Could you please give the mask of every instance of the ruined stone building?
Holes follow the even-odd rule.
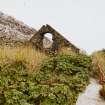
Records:
[[[44,49],[43,40],[45,36],[45,34],[49,33],[52,34],[52,41],[53,39],[52,45],[49,49],[52,51],[59,51],[61,48],[66,47],[71,48],[71,50],[77,53],[79,53],[79,48],[76,47],[76,46],[71,43],[66,39],[59,33],[49,25],[44,25],[39,29],[40,30],[36,32],[34,36],[30,39],[30,41],[33,45],[34,46],[38,49],[42,50],[46,50],[46,49],[45,47]]]

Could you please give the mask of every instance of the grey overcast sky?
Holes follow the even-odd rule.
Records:
[[[74,43],[74,44],[80,48],[85,50],[89,53],[93,52],[95,50],[99,50],[103,48],[105,48],[105,0],[0,0],[0,11],[1,11],[15,17],[16,18],[33,27],[38,30],[43,24],[49,24],[51,25],[57,30],[61,33],[69,40]]]

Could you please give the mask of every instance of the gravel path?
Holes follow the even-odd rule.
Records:
[[[100,98],[99,91],[101,87],[97,82],[95,79],[90,79],[90,84],[89,84],[84,92],[85,93],[80,94],[78,99],[76,105],[105,105],[105,101]]]

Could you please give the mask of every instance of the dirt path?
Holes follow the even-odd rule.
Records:
[[[105,101],[100,98],[99,91],[101,87],[97,82],[95,79],[90,79],[90,84],[89,84],[84,92],[85,93],[80,94],[78,99],[76,105],[105,105]]]

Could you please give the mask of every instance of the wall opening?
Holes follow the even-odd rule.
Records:
[[[43,48],[50,49],[48,48],[52,48],[53,40],[53,35],[49,33],[45,33],[47,34],[44,34],[43,41]]]

